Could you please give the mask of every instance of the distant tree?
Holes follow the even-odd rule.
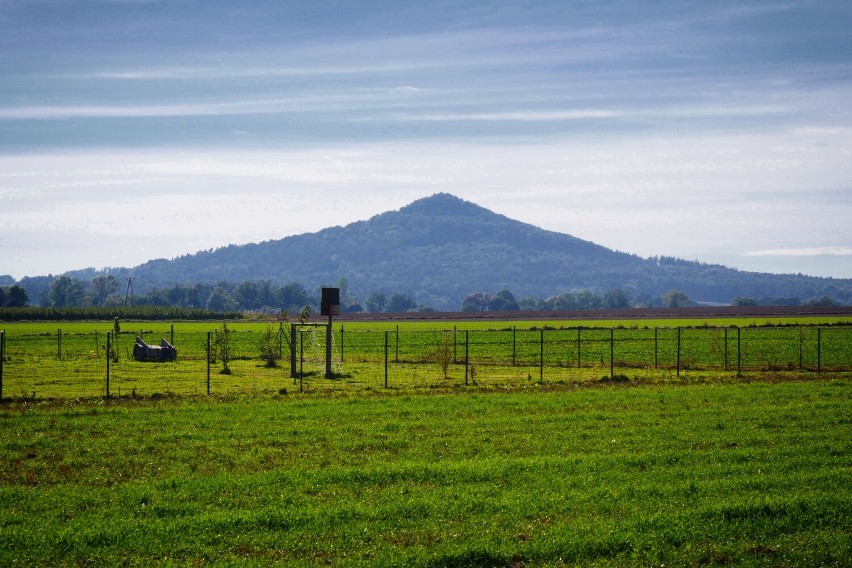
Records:
[[[753,298],[743,297],[739,297],[734,298],[730,305],[737,307],[749,307],[758,306],[758,301]]]
[[[384,312],[387,307],[387,298],[382,292],[372,292],[367,298],[365,303],[368,312],[373,313],[379,313]]]
[[[119,287],[118,283],[115,277],[111,275],[99,275],[91,279],[90,288],[90,292],[91,304],[95,306],[101,306],[106,304],[109,297],[117,292]]]
[[[590,310],[599,309],[601,306],[601,298],[591,291],[589,290],[581,290],[576,293],[577,310]]]
[[[804,303],[805,306],[823,306],[821,307],[829,306],[833,306],[838,304],[828,295],[824,295],[818,298],[809,300]]]
[[[467,295],[463,300],[461,307],[461,311],[468,312],[478,312],[487,311],[491,303],[492,299],[490,294],[483,292],[475,292]]]
[[[393,294],[388,301],[387,307],[389,312],[395,313],[406,312],[414,310],[417,308],[416,302],[408,295],[401,293]]]
[[[510,291],[504,289],[499,291],[493,296],[489,305],[489,309],[493,311],[515,311],[519,309],[518,304],[513,295]]]
[[[234,291],[233,297],[239,308],[247,310],[255,310],[259,308],[263,305],[260,295],[260,288],[256,282],[247,280],[243,280],[238,283]]]
[[[569,291],[560,293],[558,296],[548,298],[545,302],[552,306],[551,309],[558,310],[575,310],[580,309],[579,306],[576,293]]]
[[[669,308],[687,307],[693,305],[693,303],[687,295],[683,291],[677,290],[669,290],[662,295],[662,302],[664,307]]]
[[[26,290],[30,303],[40,306],[50,306],[49,295],[50,288],[55,280],[55,276],[49,275],[48,276],[28,277],[21,278],[18,284]]]
[[[606,290],[601,299],[601,304],[604,309],[624,309],[629,308],[631,304],[629,295],[627,291],[620,288]]]
[[[231,311],[236,310],[238,306],[237,303],[229,291],[224,288],[217,285],[212,291],[207,303],[207,309],[215,311]]]
[[[662,301],[660,297],[653,297],[646,293],[638,293],[634,300],[634,306],[638,308],[643,308],[662,307]]]
[[[273,288],[269,280],[262,280],[258,282],[257,289],[257,301],[260,307],[269,307],[271,308],[275,306]]]
[[[16,284],[6,288],[0,288],[0,306],[5,307],[25,307],[28,303],[28,297],[26,291],[20,286]]]
[[[84,305],[85,289],[82,281],[76,278],[72,278],[66,275],[61,275],[54,280],[49,289],[48,298],[50,305],[54,307],[77,307]]]
[[[277,297],[279,308],[287,310],[292,313],[299,312],[303,307],[312,303],[303,285],[296,283],[289,283],[279,289]]]

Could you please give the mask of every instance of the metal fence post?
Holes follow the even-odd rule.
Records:
[[[681,363],[681,329],[679,326],[677,329],[677,372],[675,376],[680,377]]]
[[[737,326],[737,377],[741,377],[741,328]]]
[[[296,343],[297,339],[296,329],[296,324],[290,324],[290,361],[291,377],[294,378],[294,385],[297,375]]]
[[[581,366],[581,329],[579,326],[577,329],[577,368],[579,369]]]
[[[388,363],[389,337],[389,333],[386,329],[384,337],[384,378],[385,388],[388,388]]]
[[[344,361],[344,328],[343,324],[341,324],[340,329],[340,349],[341,365]]]
[[[469,357],[469,330],[465,330],[465,383],[467,386],[468,382]]]
[[[802,327],[798,325],[798,345],[799,365],[798,367],[799,371],[802,371],[803,365],[803,338]]]
[[[110,372],[111,348],[112,332],[107,332],[106,347],[107,352],[106,363],[106,372],[105,395],[108,399],[110,395]]]
[[[540,331],[540,382],[543,382],[544,362],[544,331],[543,327]]]
[[[817,372],[821,374],[821,327],[817,327]]]
[[[614,377],[614,329],[610,327],[610,378],[613,379]]]
[[[207,396],[210,397],[210,381],[211,359],[211,333],[209,330],[207,333],[207,354],[206,377],[206,386]]]
[[[5,358],[5,330],[0,331],[0,401],[4,400],[3,399],[3,369]]]
[[[655,326],[654,331],[654,368],[657,369],[658,367],[658,327]]]

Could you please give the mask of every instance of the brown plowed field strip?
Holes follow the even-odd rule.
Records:
[[[395,321],[478,321],[484,320],[503,321],[566,320],[589,320],[664,319],[713,318],[788,317],[829,316],[848,316],[852,319],[852,306],[776,306],[752,307],[707,306],[680,308],[635,308],[631,309],[558,311],[552,310],[487,312],[375,313],[345,313],[334,319],[344,322]]]

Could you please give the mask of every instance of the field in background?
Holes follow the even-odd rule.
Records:
[[[562,389],[543,393],[314,397],[283,395],[245,398],[187,397],[164,400],[13,402],[0,406],[0,516],[2,565],[171,565],[222,564],[467,566],[578,565],[647,566],[846,566],[852,553],[848,522],[852,516],[851,384],[845,380],[790,382]]]

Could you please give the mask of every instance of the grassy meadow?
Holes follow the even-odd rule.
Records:
[[[847,566],[852,553],[852,426],[849,381],[835,380],[665,386],[605,386],[506,393],[321,397],[304,395],[107,401],[8,403],[1,408],[0,565],[255,565],[560,566],[564,565],[679,566],[722,565],[773,566]]]

